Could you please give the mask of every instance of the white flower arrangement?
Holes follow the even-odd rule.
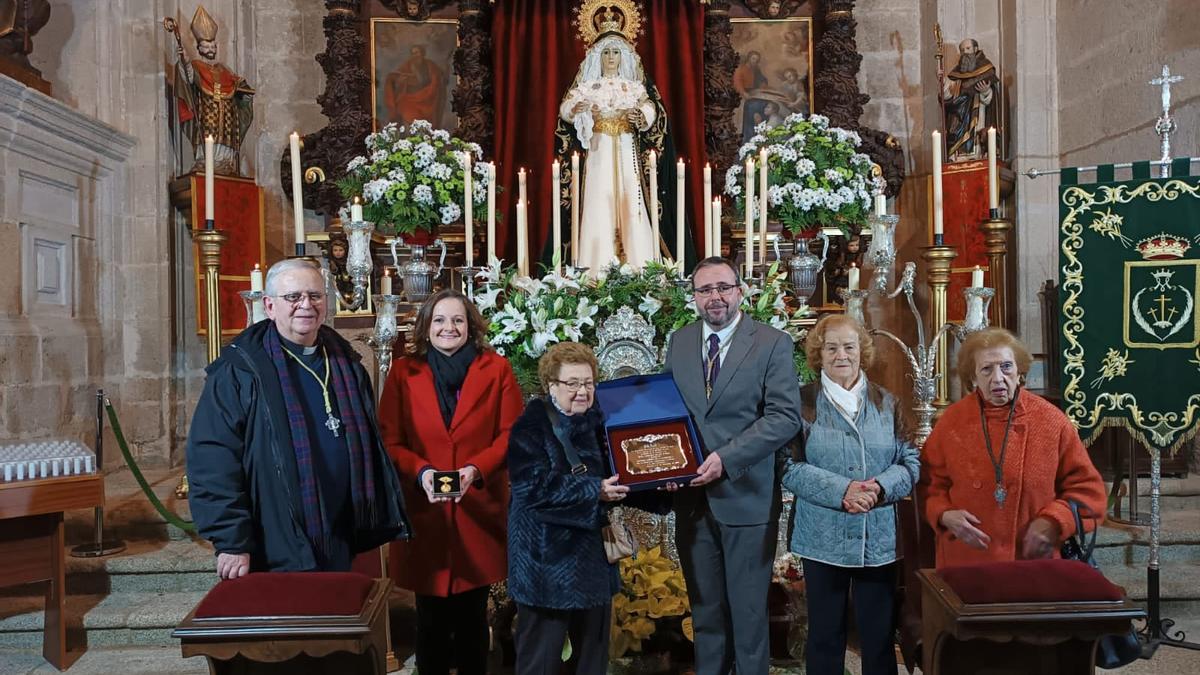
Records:
[[[465,152],[473,158],[474,170],[471,199],[475,205],[485,205],[489,178],[486,166],[478,162],[481,155],[481,146],[459,139],[423,120],[416,120],[406,127],[392,123],[366,137],[364,155],[355,157],[346,165],[346,174],[337,182],[341,192],[348,200],[356,196],[362,196],[364,218],[375,223],[376,230],[384,234],[411,234],[417,231],[433,231],[437,226],[455,223],[462,217],[463,207]]]
[[[678,276],[674,268],[652,263],[640,270],[614,262],[594,278],[571,267],[565,268],[561,273],[549,272],[540,278],[524,277],[493,264],[476,275],[484,288],[475,292],[474,301],[489,325],[488,341],[508,358],[522,388],[529,394],[538,390],[537,361],[549,346],[562,340],[594,344],[597,325],[623,307],[635,307],[655,329],[657,342],[664,345],[668,335],[698,317],[689,288],[678,284]],[[804,363],[801,335],[788,320],[794,318],[785,301],[784,276],[775,264],[770,271],[766,285],[745,297],[742,307],[753,318],[789,332],[797,346],[797,364]]]
[[[769,158],[768,217],[780,222],[796,236],[809,236],[820,227],[835,226],[847,233],[851,225],[864,223],[870,211],[873,196],[885,187],[882,178],[874,176],[871,158],[857,150],[862,141],[855,131],[829,126],[829,119],[821,115],[804,116],[797,113],[788,116],[782,124],[769,128],[764,124],[759,125],[754,136],[738,150],[739,160],[757,156],[765,148]],[[726,171],[725,193],[732,197],[739,212],[745,214],[744,169],[740,162]]]

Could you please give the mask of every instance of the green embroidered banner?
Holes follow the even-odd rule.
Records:
[[[1173,453],[1196,433],[1200,418],[1200,321],[1196,307],[1200,292],[1200,178],[1184,176],[1088,184],[1063,184],[1060,188],[1060,249],[1063,406],[1089,444],[1105,426],[1123,425],[1145,446]]]

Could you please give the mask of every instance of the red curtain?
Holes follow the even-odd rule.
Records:
[[[536,261],[545,245],[551,217],[550,170],[559,103],[572,82],[586,51],[572,23],[578,3],[559,0],[504,0],[495,4],[492,30],[495,104],[495,155],[498,181],[505,191],[497,197],[497,209],[503,218],[497,228],[497,251],[510,265],[516,261],[515,206],[518,193],[517,171],[523,167],[527,173],[530,262]],[[687,163],[688,217],[696,247],[702,250],[701,225],[693,214],[702,214],[702,169],[705,163],[703,109],[703,11],[699,3],[672,0],[644,0],[644,34],[637,43],[646,73],[660,89],[678,156]]]

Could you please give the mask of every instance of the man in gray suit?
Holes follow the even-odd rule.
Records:
[[[795,436],[800,428],[799,385],[794,365],[792,340],[786,333],[755,321],[739,310],[743,292],[735,268],[723,258],[711,257],[698,263],[692,275],[694,300],[701,320],[679,329],[671,339],[665,362],[696,423],[707,454],[699,469],[699,476],[675,494],[677,544],[692,610],[697,675],[727,675],[735,664],[738,675],[767,675],[769,662],[767,597],[774,559],[781,490],[775,472],[775,453]]]

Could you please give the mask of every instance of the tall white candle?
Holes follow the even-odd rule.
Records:
[[[677,161],[676,190],[676,225],[677,239],[676,254],[678,267],[682,275],[684,268],[684,251],[685,211],[685,165],[682,159]]]
[[[654,260],[660,260],[659,252],[661,245],[658,190],[657,151],[651,150],[649,154],[649,181],[650,203],[650,217],[652,228]]]
[[[932,133],[933,159],[933,211],[934,233],[935,237],[944,233],[942,212],[943,204],[942,169],[942,148],[941,133],[935,129]]]
[[[381,284],[380,293],[383,295],[391,295],[393,290],[393,282],[390,273],[390,269],[385,268],[381,280]]]
[[[215,161],[214,154],[214,137],[210,134],[205,136],[205,175],[204,179],[205,197],[205,214],[206,226],[215,219],[214,199],[214,185],[215,181],[214,170]]]
[[[712,171],[710,163],[706,163],[703,172],[703,195],[705,204],[711,204],[713,200],[712,189]],[[713,230],[714,226],[711,209],[706,209],[704,222],[705,224],[705,232],[710,234]]]
[[[294,223],[294,241],[298,244],[305,244],[302,184],[302,172],[300,150],[300,135],[296,132],[292,132],[289,137],[292,174],[293,207]]]
[[[517,266],[518,274],[522,276],[528,276],[527,255],[526,205],[524,201],[518,200],[516,207],[517,233]]]
[[[550,180],[550,186],[552,221],[553,260],[554,270],[557,273],[561,271],[562,243],[561,226],[561,205],[559,197],[560,163],[556,159],[552,164]]]
[[[748,157],[745,166],[745,205],[744,226],[746,238],[745,247],[746,252],[745,257],[747,276],[752,272],[754,255],[753,247],[754,213],[756,203],[755,196],[756,167],[753,157]]]
[[[250,276],[251,291],[260,293],[264,291],[264,282],[263,273],[259,265],[255,264]],[[252,301],[251,308],[251,317],[252,323],[256,323],[261,320],[266,318],[263,300],[260,296],[259,298]]]
[[[987,132],[988,144],[988,163],[989,197],[989,209],[998,209],[999,204],[998,181],[997,152],[997,140],[995,127],[989,127]]]
[[[712,226],[709,232],[709,240],[711,243],[712,251],[711,255],[715,256],[720,254],[721,248],[721,239],[720,241],[722,210],[722,203],[720,197],[714,197],[711,201],[711,207],[709,210]]]
[[[363,220],[363,209],[360,198],[356,196],[354,198],[350,208],[350,218],[352,222],[358,222]]]
[[[488,255],[487,260],[489,265],[494,264],[497,259],[496,254],[496,207],[495,203],[496,193],[496,170],[494,162],[489,162],[487,171],[488,179],[487,202],[488,219],[487,226],[487,237]]]
[[[874,210],[876,216],[882,216],[886,215],[886,199],[883,193],[877,193],[874,198]]]
[[[984,281],[984,271],[981,266],[976,265],[972,271],[971,286],[975,288],[983,287]]]
[[[521,202],[527,203],[527,195],[526,172],[525,168],[520,168],[518,173],[519,185],[518,201]]]
[[[768,229],[767,228],[767,217],[769,205],[768,198],[768,177],[769,169],[767,148],[760,149],[759,166],[759,198],[760,202],[759,225],[758,259],[759,263],[765,265],[767,260],[766,254],[767,250],[766,246]]]
[[[578,152],[573,152],[571,160],[571,180],[570,189],[571,211],[571,256],[573,265],[578,266],[579,241],[580,235],[579,228],[580,224],[579,213],[579,195],[580,179],[579,175],[580,161]]]
[[[473,187],[472,158],[469,151],[463,151],[464,167],[464,235],[465,263],[467,267],[473,267],[474,263],[473,250]]]
[[[848,290],[852,291],[859,290],[860,280],[860,271],[855,263],[852,263],[848,271]]]

